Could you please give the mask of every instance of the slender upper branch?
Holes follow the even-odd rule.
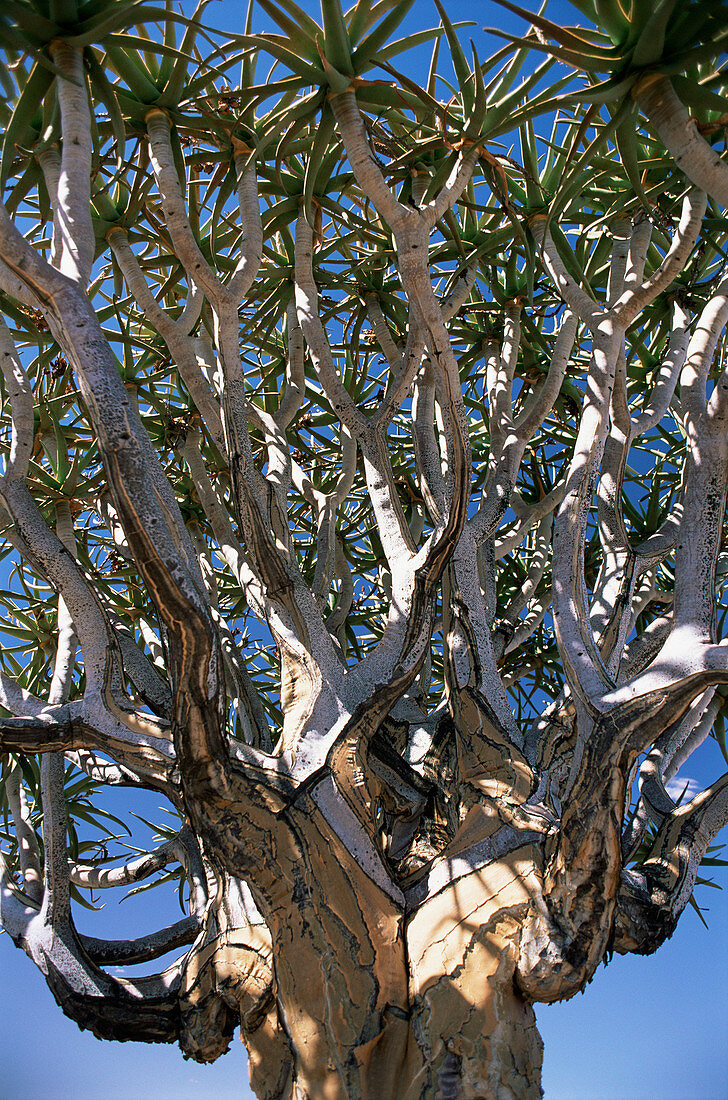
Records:
[[[51,195],[54,219],[52,264],[74,281],[85,286],[89,279],[95,250],[95,240],[91,212],[92,148],[92,132],[82,48],[58,40],[51,46],[51,57],[63,76],[57,83],[61,118],[62,147],[60,169],[57,180],[57,192]]]

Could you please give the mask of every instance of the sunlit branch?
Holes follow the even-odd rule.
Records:
[[[124,863],[111,867],[105,866],[101,863],[95,864],[80,864],[69,860],[68,867],[70,882],[79,887],[92,890],[131,885],[145,880],[171,863],[181,863],[180,843],[175,837],[154,850]]]
[[[339,584],[339,591],[335,605],[326,621],[327,627],[332,634],[336,633],[343,648],[345,633],[343,627],[352,606],[354,593],[352,573],[339,539],[337,537],[335,553],[335,570],[336,578]]]
[[[643,410],[633,418],[633,438],[646,433],[662,420],[668,410],[687,355],[690,336],[689,326],[690,318],[682,306],[676,301],[673,305],[673,314],[668,344],[656,379],[652,389],[644,404]]]
[[[356,443],[345,429],[342,433],[342,460],[341,469],[333,489],[328,492],[313,490],[318,514],[316,566],[312,588],[315,597],[323,610],[327,605],[328,595],[335,569],[336,549],[336,524],[337,512],[351,491],[356,474]]]
[[[410,307],[407,323],[407,340],[401,352],[393,343],[380,307],[374,296],[370,295],[367,300],[367,306],[374,331],[390,367],[390,375],[384,400],[372,416],[372,427],[384,428],[400,407],[411,388],[422,363],[422,356],[425,344],[423,332],[415,314]],[[458,277],[453,288],[441,302],[442,321],[449,322],[467,301],[475,281],[475,265],[465,268]]]
[[[287,429],[293,422],[305,399],[305,375],[304,360],[305,354],[303,334],[298,319],[295,301],[291,301],[286,309],[287,340],[286,383],[275,418],[277,423],[282,430]]]
[[[478,692],[513,745],[521,746],[523,737],[517,725],[498,670],[491,629],[495,609],[488,597],[494,577],[483,577],[478,567],[479,559],[478,547],[470,530],[467,526],[460,539],[447,574],[448,585],[446,589],[448,612],[443,623],[446,648],[446,685],[457,710],[459,693],[466,689]],[[491,554],[491,560],[485,564],[485,572],[494,571],[495,563]],[[477,742],[477,731],[470,731],[474,742]]]
[[[613,241],[611,254],[609,276],[606,299],[607,305],[611,307],[623,292],[629,264],[631,263],[631,251],[635,238],[635,230],[629,220],[623,217],[618,217],[610,226]],[[641,225],[647,220],[643,216],[636,224]],[[651,224],[647,222],[647,228],[651,233]]]
[[[74,765],[91,779],[112,786],[144,786],[145,783],[136,772],[116,764],[105,758],[102,754],[85,749],[65,751],[66,760]]]
[[[48,527],[24,482],[5,478],[0,484],[0,497],[11,514],[26,546],[32,548],[30,563],[39,574],[48,578],[62,597],[71,614],[84,656],[84,665],[86,677],[86,694],[87,698],[105,698],[107,690],[117,693],[121,692],[121,678],[118,656],[108,621],[93,588],[55,533]]]
[[[258,271],[262,255],[263,237],[257,179],[255,169],[247,164],[246,151],[239,151],[234,159],[237,182],[238,202],[243,236],[240,249],[240,257],[227,288],[231,298],[241,300],[248,292]]]
[[[387,362],[391,372],[396,371],[401,365],[404,351],[395,342],[388,324],[384,316],[377,294],[372,292],[367,295],[365,304],[372,331]],[[412,329],[408,325],[408,336]]]
[[[681,271],[694,248],[700,231],[707,202],[707,195],[701,191],[692,191],[685,198],[678,227],[675,232],[669,249],[657,270],[641,285],[633,289],[629,286],[610,310],[617,324],[626,328],[648,304],[670,285]]]
[[[0,705],[13,716],[26,715],[33,717],[38,717],[48,705],[46,701],[26,690],[4,672],[0,671]]]
[[[481,151],[478,146],[472,146],[459,153],[450,175],[440,190],[430,202],[421,207],[431,227],[435,226],[437,222],[458,200],[464,192],[470,181]]]
[[[515,627],[519,616],[534,594],[544,574],[549,558],[549,553],[553,520],[552,515],[548,514],[539,523],[534,534],[532,553],[528,570],[520,588],[506,606],[500,620],[502,624]]]
[[[420,327],[410,309],[406,342],[398,361],[390,373],[386,393],[383,401],[372,417],[372,425],[376,428],[384,428],[396,413],[410,390],[422,360],[424,341]]]
[[[632,547],[624,522],[622,507],[623,484],[630,448],[639,435],[651,429],[667,412],[687,350],[688,316],[676,302],[673,311],[674,323],[657,380],[642,412],[636,417],[631,416],[627,400],[624,352],[620,357],[612,400],[611,428],[605,447],[598,490],[599,533],[604,557],[594,592],[590,614],[591,623],[602,654],[612,674],[616,674],[624,645],[637,613],[634,609],[634,590],[641,574],[670,550],[677,534],[677,525],[672,532],[669,525],[656,532],[636,548]]]
[[[120,720],[105,707],[90,708],[85,699],[55,707],[47,706],[37,718],[24,716],[0,719],[0,750],[7,752],[39,753],[56,752],[70,753],[85,750],[107,754],[124,770],[139,778],[141,784],[165,791],[170,781],[173,764],[173,749],[165,730],[154,726],[147,716],[142,717],[120,711],[126,722]]]
[[[553,281],[564,300],[576,316],[593,331],[599,323],[605,310],[583,290],[568,273],[559,254],[547,225],[546,216],[538,216],[532,220],[531,229],[536,243],[543,255],[544,262]]]
[[[415,462],[419,484],[428,512],[433,522],[440,522],[445,506],[445,480],[442,467],[442,455],[436,434],[435,423],[436,380],[430,359],[425,358],[415,383],[412,404],[413,438]]]
[[[712,731],[723,702],[722,694],[717,691],[714,695],[709,688],[704,698],[698,701],[693,710],[676,731],[667,731],[662,775],[663,781],[667,783],[674,779],[693,753],[703,744]]]
[[[54,218],[53,249],[51,263],[76,283],[84,286],[88,281],[94,256],[95,239],[91,213],[90,189],[92,174],[92,134],[82,48],[58,40],[51,48],[51,56],[63,75],[57,82],[61,119],[62,150],[56,192],[51,194]]]
[[[150,111],[145,119],[149,137],[151,162],[164,211],[164,220],[173,242],[176,255],[182,264],[189,279],[202,288],[210,302],[217,302],[230,297],[220,280],[203,256],[191,230],[181,183],[175,165],[170,137],[171,127],[167,114],[156,108]],[[239,299],[238,295],[235,299],[236,306]]]
[[[519,304],[506,308],[504,314],[504,332],[499,356],[488,362],[488,374],[487,381],[491,438],[491,447],[502,448],[503,442],[512,426],[513,382],[520,348],[521,332],[521,308]]]
[[[389,189],[369,143],[357,102],[355,90],[348,90],[341,94],[331,96],[330,101],[352,169],[361,188],[371,200],[377,210],[394,230],[408,218],[414,215],[414,211],[400,204]]]
[[[534,390],[526,402],[522,411],[515,421],[515,431],[522,442],[529,442],[553,408],[568,367],[576,336],[577,326],[577,319],[567,309],[561,321],[546,377],[541,386]]]
[[[566,480],[560,480],[553,488],[538,501],[526,506],[515,491],[511,497],[511,505],[516,513],[517,519],[511,526],[500,531],[495,541],[495,555],[496,561],[501,560],[518,547],[531,529],[546,515],[558,508],[562,501],[566,490]]]
[[[639,106],[679,167],[694,184],[715,198],[724,208],[728,207],[728,166],[718,153],[699,133],[696,119],[691,117],[688,111],[675,92],[669,77],[660,73],[647,72],[636,84],[633,94]]]
[[[201,451],[202,438],[199,431],[192,425],[186,434],[182,452],[191,474],[199,500],[224,560],[237,580],[243,585],[244,558],[242,549],[233,529],[228,511],[215,486],[211,483]]]
[[[528,605],[527,613],[523,619],[518,621],[512,635],[505,648],[504,655],[508,656],[516,651],[527,641],[543,622],[546,614],[551,604],[551,591],[549,587],[544,593],[533,598]]]
[[[30,819],[30,812],[22,779],[22,771],[17,761],[8,761],[5,766],[4,786],[16,837],[18,857],[18,868],[22,882],[22,890],[31,900],[40,903],[43,892],[41,875],[42,869],[40,853],[37,838]]]
[[[627,261],[624,276],[623,285],[618,296],[617,301],[627,291],[635,292],[642,286],[644,278],[644,271],[653,234],[653,226],[648,213],[643,210],[638,212],[633,221],[633,227],[630,235]]]
[[[608,318],[599,322],[599,331],[595,333],[588,383],[577,437],[567,479],[565,496],[557,514],[554,529],[553,580],[555,629],[566,675],[572,691],[585,700],[595,699],[604,691],[609,681],[594,643],[588,620],[588,606],[584,574],[584,550],[586,529],[595,481],[609,430],[609,407],[621,346],[622,334]]]
[[[242,654],[224,617],[220,612],[218,602],[218,589],[215,571],[206,541],[197,524],[191,526],[191,534],[199,556],[201,568],[210,598],[211,614],[216,627],[224,663],[227,694],[232,702],[243,728],[245,739],[248,743],[267,750],[271,748],[268,724],[263,706],[247,672]]]
[[[719,552],[728,479],[728,452],[721,418],[726,404],[720,380],[708,404],[706,388],[708,373],[718,341],[728,320],[728,280],[724,279],[704,309],[688,346],[686,361],[681,374],[681,398],[685,413],[687,450],[681,497],[681,513],[675,565],[675,626],[688,629],[703,641],[714,640],[715,622],[715,603],[714,590],[716,561]],[[696,573],[695,564],[699,560],[702,567]]]
[[[327,336],[319,314],[318,301],[318,292],[313,272],[313,232],[302,209],[296,224],[295,253],[295,296],[298,319],[321,385],[335,413],[356,439],[366,429],[366,417],[355,406],[336,369]]]
[[[639,634],[626,643],[620,667],[618,683],[622,684],[635,677],[647,667],[660,651],[666,640],[672,628],[672,615],[661,615],[655,619]],[[651,601],[646,599],[644,605],[639,607],[640,612]]]
[[[247,422],[248,410],[239,345],[237,309],[240,299],[248,290],[259,266],[262,242],[254,174],[244,166],[241,153],[237,163],[240,208],[246,219],[241,260],[230,284],[224,285],[204,259],[194,238],[187,215],[182,190],[173,159],[169,121],[159,110],[148,113],[147,123],[152,153],[152,161],[169,231],[189,278],[201,286],[213,305],[216,325],[215,340],[222,367],[223,385],[223,429],[226,451],[230,455],[236,513],[248,547],[269,589],[274,593],[290,589],[293,583],[280,552],[271,537],[263,499],[264,491],[259,472],[253,461]]]
[[[128,287],[139,307],[145,320],[149,321],[164,340],[185,384],[213,439],[224,455],[225,449],[219,403],[211,391],[209,383],[202,371],[197,357],[195,340],[189,334],[197,319],[202,303],[202,296],[194,284],[190,288],[184,313],[177,319],[171,318],[154,297],[135,255],[130,248],[126,233],[118,228],[109,233],[109,244],[123,274]]]
[[[484,502],[468,522],[479,544],[496,533],[504,511],[513,498],[515,511],[519,512],[517,500],[513,496],[520,467],[526,449],[535,434],[552,409],[565,375],[576,335],[577,320],[567,309],[560,325],[545,381],[529,398],[514,425],[508,378],[510,366],[498,383],[499,374],[494,364],[491,372],[493,409],[491,413],[491,432],[492,446],[487,480],[482,494]],[[521,535],[513,545],[518,545],[533,522],[538,522],[562,501],[563,490],[556,486],[542,501],[531,507],[527,525],[520,519],[516,529]],[[512,536],[501,533],[496,551],[497,557],[502,556],[500,544],[504,538],[516,538],[516,531]],[[496,360],[504,364],[503,353],[495,353]],[[497,393],[500,384],[508,392],[503,395]],[[511,345],[517,336],[515,328],[511,337]],[[507,351],[512,356],[514,352],[511,346]]]
[[[82,393],[91,413],[112,492],[132,551],[152,590],[156,590],[162,579],[194,604],[199,600],[199,575],[173,494],[119,376],[114,358],[89,301],[72,283],[45,263],[11,224],[4,209],[0,207],[0,254],[43,301],[49,324],[71,362],[76,366]],[[138,484],[139,490],[132,505],[130,493]],[[155,547],[149,545],[149,532],[155,532]],[[161,550],[169,564],[162,566]]]

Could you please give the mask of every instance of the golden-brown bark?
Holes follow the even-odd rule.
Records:
[[[539,1097],[542,1048],[532,1007],[514,982],[524,919],[540,886],[540,855],[531,841],[439,888],[437,872],[459,867],[503,827],[498,818],[472,810],[447,855],[429,869],[435,885],[422,903],[414,892],[408,905],[393,900],[371,880],[308,799],[277,827],[270,844],[277,858],[277,875],[260,875],[255,892],[266,923],[221,933],[193,956],[186,972],[183,998],[183,1050],[199,1060],[212,1060],[227,1049],[237,1015],[249,1055],[252,1087],[260,1098],[295,1097],[299,1100],[418,1100],[425,1097]]]
[[[490,1097],[539,1097],[542,1048],[532,1007],[519,993],[514,983],[524,915],[530,904],[530,890],[535,887],[536,868],[532,846],[527,846],[492,864],[462,877],[419,907],[407,925],[408,952],[410,957],[413,1038],[407,1065],[405,1097],[410,1100],[425,1096]]]

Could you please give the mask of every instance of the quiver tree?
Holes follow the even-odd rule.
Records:
[[[673,931],[728,807],[726,775],[688,801],[671,795],[679,768],[710,734],[721,738],[728,653],[723,637],[728,385],[722,354],[728,299],[724,259],[728,166],[717,150],[726,116],[722,72],[711,67],[727,34],[719,5],[577,4],[602,29],[566,30],[526,12],[536,25],[485,62],[465,54],[444,9],[437,29],[390,42],[411,4],[359,2],[348,14],[322,0],[322,26],[289,0],[260,3],[276,32],[215,36],[201,21],[141,5],[17,2],[1,24],[8,57],[0,223],[4,469],[0,489],[8,564],[0,729],[6,830],[2,925],[40,968],[63,1011],[99,1037],[176,1043],[193,1059],[217,1059],[239,1025],[259,1097],[530,1097],[540,1095],[541,1048],[532,1005],[574,996],[611,952],[653,952]],[[103,888],[156,881],[179,878],[187,912],[175,925],[119,943],[77,933],[73,901]],[[156,849],[116,863],[102,788],[110,784],[159,792],[178,821]],[[397,68],[402,50],[435,42],[429,77],[421,83]],[[169,955],[174,959],[157,977],[117,978],[107,970]]]

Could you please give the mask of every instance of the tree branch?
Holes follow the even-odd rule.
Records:
[[[632,91],[638,105],[678,166],[695,185],[715,198],[724,208],[728,207],[728,167],[716,150],[699,134],[695,118],[691,117],[676,93],[668,77],[661,73],[648,73],[639,80]]]
[[[88,283],[95,250],[95,239],[91,214],[92,146],[92,130],[82,49],[57,40],[52,44],[50,52],[54,63],[63,75],[57,82],[58,100],[60,104],[62,144],[60,168],[56,191],[51,191],[54,219],[53,244],[51,258],[52,265],[79,285],[84,286]]]

